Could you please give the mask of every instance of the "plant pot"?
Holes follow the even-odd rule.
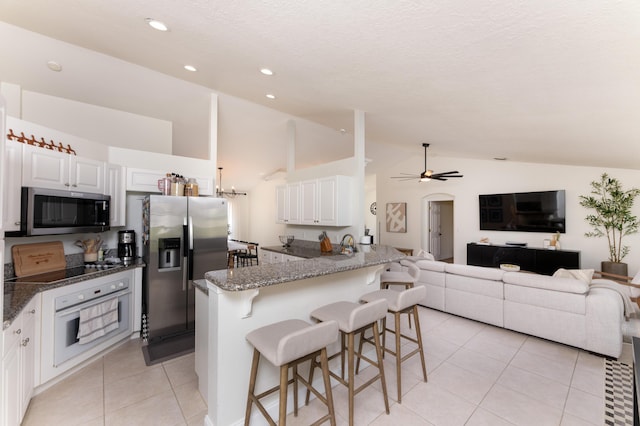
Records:
[[[607,273],[619,275],[624,276],[628,276],[628,266],[626,263],[606,261],[601,261],[601,271]]]

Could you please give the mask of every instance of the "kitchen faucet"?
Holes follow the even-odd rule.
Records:
[[[355,244],[355,240],[352,234],[345,234],[342,239],[340,244],[341,250],[341,251],[346,248],[351,249],[352,252],[357,252],[357,248]]]

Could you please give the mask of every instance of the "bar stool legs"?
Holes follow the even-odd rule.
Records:
[[[399,292],[392,290],[381,290],[366,294],[361,297],[362,301],[370,303],[375,301],[386,300],[388,304],[388,311],[394,315],[394,329],[387,328],[386,323],[386,317],[382,320],[383,324],[383,333],[389,332],[394,333],[395,341],[395,351],[385,347],[385,337],[383,334],[383,345],[384,351],[394,356],[396,360],[397,390],[397,401],[401,404],[402,392],[401,363],[416,354],[420,354],[423,377],[425,382],[427,381],[427,375],[417,303],[424,298],[426,291],[424,287],[420,286]],[[408,335],[402,334],[400,326],[401,314],[414,315],[416,338]],[[417,344],[417,348],[403,355],[401,349],[402,338]],[[370,341],[362,337],[358,352],[362,352],[362,340]],[[355,366],[357,371],[359,366]]]
[[[294,416],[298,414],[298,381],[307,387],[307,392],[312,391],[317,398],[327,406],[328,413],[316,421],[313,425],[319,425],[329,420],[332,426],[335,426],[335,414],[329,374],[328,359],[326,351],[326,346],[334,342],[338,336],[338,324],[334,321],[329,321],[321,324],[311,325],[301,320],[287,320],[256,329],[248,334],[246,338],[254,347],[244,424],[248,426],[250,422],[252,405],[255,404],[270,425],[277,425],[259,400],[279,390],[279,412],[278,425],[285,425],[287,412],[287,394],[289,384],[293,384]],[[275,366],[279,367],[279,384],[257,395],[255,393],[257,373],[261,356],[265,357]],[[325,396],[313,387],[311,381],[307,382],[298,372],[297,365],[310,359],[313,365],[319,355],[325,390]],[[292,368],[292,378],[289,379],[288,369]]]
[[[341,367],[340,376],[332,371],[328,373],[340,383],[348,388],[349,410],[349,425],[353,425],[355,408],[354,399],[357,394],[365,388],[379,379],[381,383],[386,414],[389,414],[389,407],[383,363],[383,352],[379,337],[380,331],[377,322],[386,315],[387,305],[385,301],[380,300],[374,304],[360,304],[348,302],[338,302],[324,306],[313,311],[310,315],[320,321],[336,320],[339,325],[341,341],[341,351],[329,357],[329,361],[337,356],[341,356]],[[369,343],[375,344],[377,362],[363,355],[361,351],[356,353],[354,336],[372,328],[374,336],[374,341]],[[356,388],[355,383],[355,356],[366,361],[378,369],[377,375]],[[314,368],[318,365],[313,362],[308,380],[312,383]],[[344,356],[346,351],[347,358],[347,379],[345,379]],[[307,391],[307,402],[309,395],[309,391]]]

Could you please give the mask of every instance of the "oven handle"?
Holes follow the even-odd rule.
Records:
[[[118,292],[105,295],[99,298],[83,304],[81,303],[74,306],[65,310],[58,311],[54,314],[57,318],[61,318],[70,315],[88,307],[90,307],[100,303],[105,299],[109,297],[119,297],[127,294],[131,294],[131,290],[129,288]],[[89,303],[94,301],[96,303]]]

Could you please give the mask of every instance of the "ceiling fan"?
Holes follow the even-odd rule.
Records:
[[[405,176],[394,176],[390,177],[403,180],[412,180],[417,179],[421,182],[424,182],[432,180],[446,181],[449,178],[457,178],[464,177],[457,171],[452,171],[437,173],[435,173],[431,170],[427,169],[427,149],[430,144],[426,143],[421,144],[424,148],[424,171],[419,175],[404,173],[400,173]]]

